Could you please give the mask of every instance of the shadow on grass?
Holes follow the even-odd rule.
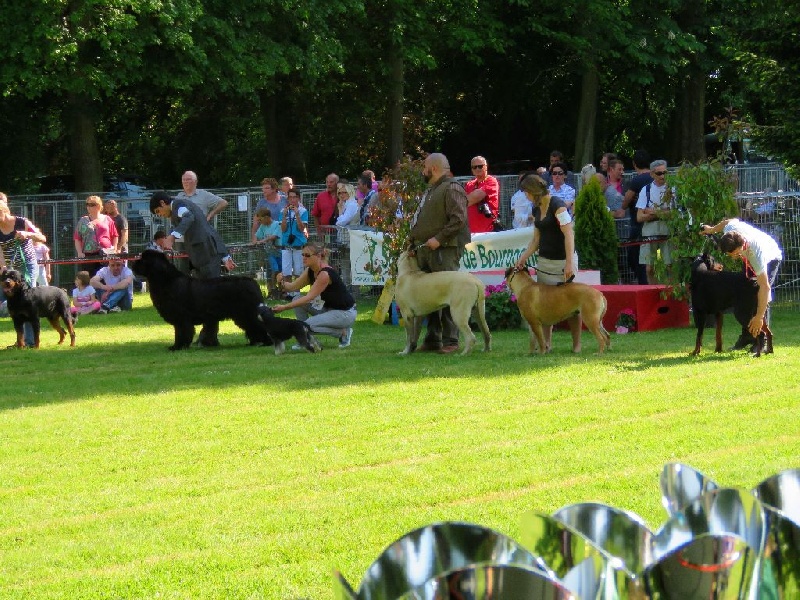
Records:
[[[77,347],[57,346],[57,333],[43,326],[40,350],[0,350],[0,361],[6,372],[7,387],[17,392],[0,398],[0,410],[84,400],[95,394],[147,395],[189,390],[204,394],[221,393],[236,386],[263,386],[265,395],[275,390],[316,390],[352,386],[374,387],[386,383],[414,384],[433,378],[458,380],[467,377],[503,378],[529,374],[534,378],[543,371],[568,368],[574,374],[597,365],[621,372],[693,364],[726,363],[749,356],[743,352],[714,353],[709,347],[698,358],[688,355],[694,344],[694,328],[685,328],[620,336],[612,334],[612,349],[603,356],[596,355],[597,341],[587,332],[583,337],[583,353],[572,355],[568,331],[554,331],[553,353],[529,356],[527,330],[493,332],[493,352],[483,354],[480,337],[472,354],[465,357],[459,355],[415,354],[405,357],[397,356],[405,343],[405,331],[396,326],[377,325],[370,320],[374,306],[368,304],[360,310],[351,348],[338,349],[338,340],[329,336],[318,337],[325,350],[318,354],[292,351],[288,341],[285,355],[275,356],[273,347],[250,347],[241,331],[229,322],[222,323],[219,348],[205,349],[197,348],[176,352],[166,350],[173,340],[173,328],[162,321],[151,306],[139,306],[129,313],[82,317],[77,326]],[[800,330],[792,313],[777,318],[779,332],[777,351],[789,344],[797,345]],[[0,340],[14,340],[10,321],[0,322]],[[735,323],[726,328],[726,339],[734,340]],[[769,356],[751,360],[771,361]]]

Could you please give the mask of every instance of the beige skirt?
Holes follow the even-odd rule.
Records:
[[[539,256],[536,263],[537,281],[549,285],[556,285],[564,282],[564,273],[566,260],[556,260],[544,258]],[[578,270],[578,256],[575,252],[573,255],[573,263],[576,275]]]

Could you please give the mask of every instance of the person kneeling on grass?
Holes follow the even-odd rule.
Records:
[[[124,266],[123,260],[115,257],[110,259],[108,266],[100,268],[90,281],[90,285],[100,293],[101,306],[97,312],[103,314],[131,309],[133,298],[133,273],[128,267]]]
[[[339,348],[347,348],[351,342],[353,327],[357,313],[354,299],[336,270],[327,263],[328,253],[323,243],[317,242],[306,243],[302,250],[303,271],[295,280],[290,282],[283,278],[278,281],[282,290],[290,292],[299,290],[306,286],[311,285],[309,292],[305,295],[294,297],[291,302],[274,307],[273,312],[277,313],[294,308],[297,319],[306,322],[314,333],[334,336],[339,338]],[[299,345],[292,349],[301,349]]]

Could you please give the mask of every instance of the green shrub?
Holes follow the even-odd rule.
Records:
[[[615,284],[619,282],[618,257],[618,242],[614,220],[607,208],[605,198],[598,181],[592,179],[588,184],[584,185],[576,199],[574,228],[576,249],[579,257],[579,268],[600,270],[602,284]]]

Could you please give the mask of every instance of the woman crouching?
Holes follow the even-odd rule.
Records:
[[[279,284],[286,292],[296,292],[308,285],[312,286],[307,294],[295,296],[291,302],[272,308],[276,314],[289,309],[294,309],[297,319],[306,322],[315,334],[330,335],[339,338],[339,348],[347,348],[351,342],[353,327],[357,313],[354,299],[336,270],[327,263],[328,251],[321,242],[310,242],[302,248],[303,272],[293,281],[289,282],[281,278]]]

